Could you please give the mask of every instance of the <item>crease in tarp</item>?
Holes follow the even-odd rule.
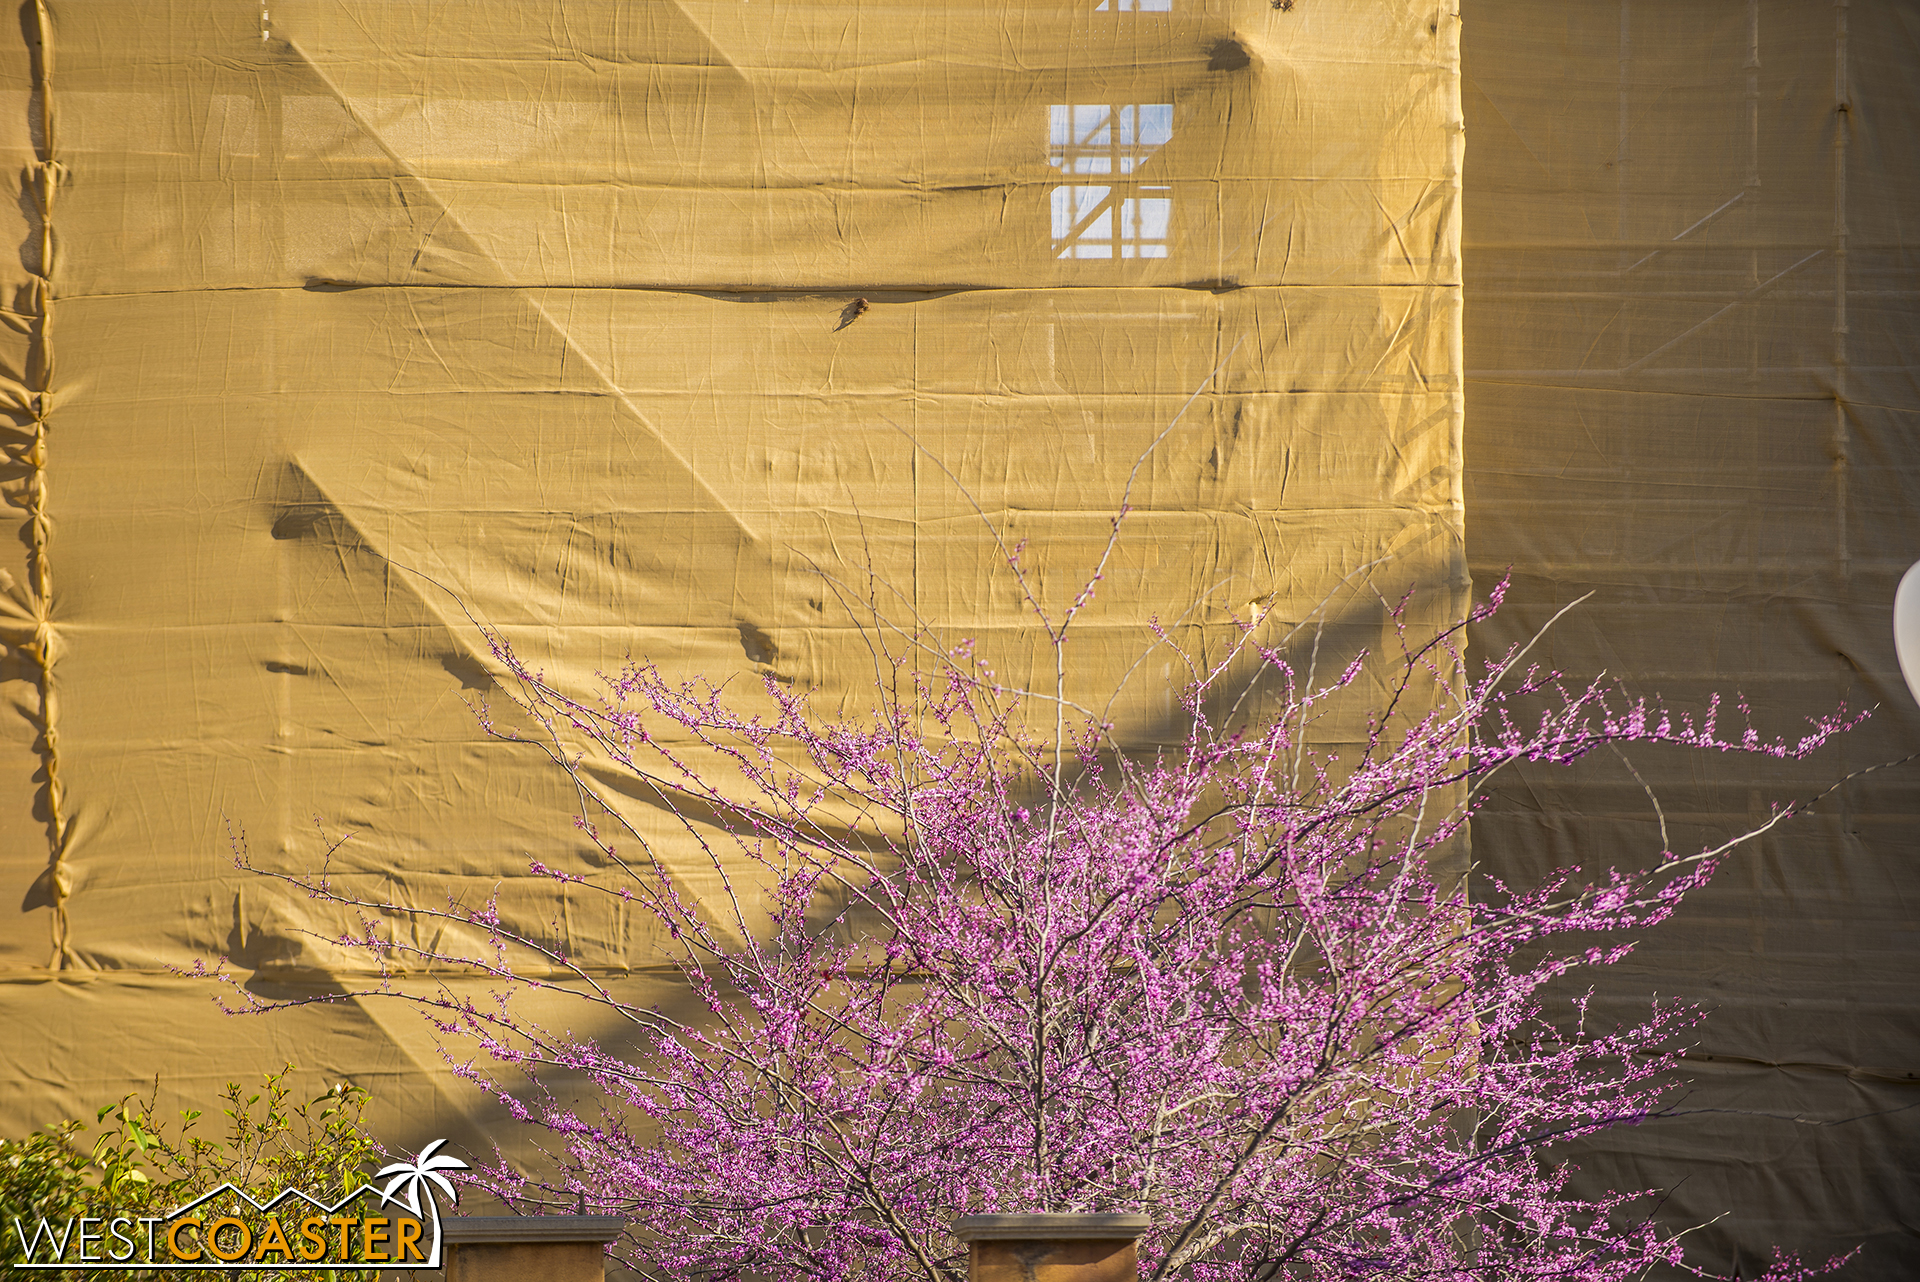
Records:
[[[497,286],[520,290],[531,310],[606,388],[608,393],[653,437],[666,455],[680,465],[699,490],[712,500],[717,510],[730,516],[755,547],[765,547],[765,542],[698,472],[676,445],[644,414],[604,368],[575,341],[569,330],[553,317],[532,290],[508,282],[503,265],[462,222],[451,206],[417,168],[403,158],[355,106],[353,102],[299,43],[289,38],[284,42],[342,108],[353,122],[439,211],[435,226],[444,221],[465,241],[468,253],[488,266],[497,278]],[[434,234],[430,229],[414,259],[415,266]]]
[[[1718,6],[1483,1],[1469,18],[1474,172],[1465,209],[1474,571],[1514,574],[1509,616],[1475,629],[1468,646],[1495,653],[1527,634],[1539,602],[1599,591],[1585,621],[1552,641],[1556,668],[1624,673],[1640,688],[1689,705],[1736,690],[1766,717],[1844,701],[1879,706],[1826,764],[1748,775],[1721,761],[1649,775],[1674,821],[1743,825],[1765,810],[1749,797],[1817,790],[1858,763],[1904,756],[1920,724],[1901,682],[1886,620],[1895,583],[1920,550],[1915,488],[1913,348],[1914,6],[1891,1],[1812,6],[1774,0]],[[1652,992],[1701,1002],[1711,1012],[1688,1051],[1689,1105],[1729,1115],[1659,1132],[1640,1128],[1572,1153],[1575,1194],[1637,1180],[1669,1187],[1668,1223],[1716,1223],[1690,1238],[1690,1262],[1724,1274],[1779,1243],[1816,1256],[1862,1247],[1847,1278],[1920,1277],[1911,1156],[1917,1132],[1910,905],[1914,896],[1912,775],[1888,775],[1732,865],[1595,990],[1595,1015],[1642,1011]],[[1520,775],[1491,790],[1473,825],[1473,856],[1490,875],[1509,879],[1634,848],[1625,775],[1583,770],[1551,779]]]
[[[465,599],[431,574],[394,559],[376,540],[375,523],[356,519],[349,505],[336,498],[313,469],[294,459],[292,466],[298,477],[317,494],[324,509],[340,519],[351,538],[331,540],[343,575],[352,576],[344,557],[355,546],[388,567],[385,590],[391,592],[397,579],[405,583],[408,595],[444,629],[447,643],[485,672],[492,673],[496,665],[492,653],[477,642],[488,623],[474,612],[480,604]],[[685,865],[649,842],[649,856],[681,878],[700,871],[698,861]],[[348,683],[336,682],[336,686],[370,727],[378,722],[353,698]],[[442,596],[459,611],[460,619],[452,618],[440,604]],[[425,584],[439,590],[435,593],[425,590]]]
[[[32,435],[25,459],[31,470],[26,482],[29,581],[26,590],[32,636],[21,648],[33,663],[39,696],[39,749],[44,777],[42,792],[48,841],[48,863],[27,892],[22,908],[50,907],[51,969],[66,969],[76,964],[66,903],[73,886],[66,860],[69,833],[59,755],[58,693],[54,671],[59,647],[52,619],[53,585],[50,551],[52,530],[48,509],[48,421],[53,399],[54,350],[52,341],[55,248],[52,217],[55,195],[62,175],[55,148],[55,121],[52,103],[53,26],[45,0],[34,0],[35,46],[32,59],[34,94],[39,113],[38,147],[28,184],[38,221],[37,253],[32,266],[31,296],[35,305],[29,317],[29,348],[25,376]]]
[[[45,1],[61,40],[61,156],[82,178],[60,191],[61,419],[61,688],[74,902],[77,969],[115,1035],[97,1043],[50,1033],[77,984],[9,982],[7,1019],[36,1033],[5,1048],[9,1122],[107,1099],[125,1075],[237,1073],[261,1056],[191,985],[138,981],[144,968],[228,949],[257,982],[331,989],[368,978],[297,935],[325,924],[299,897],[232,887],[220,812],[252,827],[262,859],[303,860],[303,811],[361,833],[356,872],[408,896],[502,894],[515,918],[544,931],[550,904],[526,859],[591,861],[568,835],[575,802],[525,752],[483,739],[463,702],[489,697],[487,645],[452,601],[394,574],[428,572],[575,686],[637,649],[672,667],[790,679],[844,712],[859,707],[871,654],[826,587],[868,565],[892,621],[977,637],[998,668],[1020,679],[1054,657],[1006,585],[977,513],[873,424],[886,411],[951,464],[994,521],[1028,537],[1044,589],[1070,593],[1111,531],[1107,491],[1209,364],[1251,327],[1264,356],[1194,407],[1154,460],[1103,597],[1079,623],[1075,679],[1104,698],[1110,675],[1139,670],[1110,715],[1147,752],[1174,734],[1173,669],[1129,604],[1164,608],[1184,645],[1208,654],[1240,635],[1228,612],[1291,620],[1352,563],[1397,548],[1403,571],[1458,602],[1458,505],[1447,508],[1446,387],[1459,366],[1437,336],[1454,311],[1404,289],[1457,292],[1440,101],[1425,93],[1408,113],[1359,117],[1279,81],[1284,60],[1262,56],[1234,90],[1157,71],[1206,59],[1197,34],[1145,35],[1090,87],[1076,26],[995,2],[975,13],[867,11],[840,47],[801,28],[827,11],[734,10],[683,0],[752,78],[742,93],[730,71],[573,74],[601,45],[668,44],[679,63],[718,61],[674,9],[572,3],[552,30],[500,33],[550,5],[433,11],[355,2],[275,7],[268,40],[228,7]],[[1039,172],[1051,104],[1164,102],[1189,93],[1196,127],[1155,168],[1182,183],[1171,263],[1054,263],[1033,183],[991,180]],[[400,1008],[341,1003],[287,1023],[303,1064],[389,1075],[409,1106],[469,1129],[505,1125],[483,1102],[468,1113],[429,1038]],[[471,133],[438,134],[434,104],[497,95],[497,63],[463,65],[444,35],[544,60],[528,102],[602,102],[591,129],[529,113],[529,156],[495,169]],[[1075,72],[988,74],[940,61],[869,79],[759,73],[763,42],[794,64],[895,53],[943,15]],[[647,927],[579,897],[558,908],[596,973],[619,975],[661,951]],[[704,898],[712,880],[659,802],[606,791]],[[1358,5],[1423,50],[1432,16],[1402,0]],[[1363,600],[1329,624],[1343,648],[1377,645],[1380,620]],[[789,169],[857,181],[858,197],[792,197]],[[1405,90],[1358,36],[1369,100]],[[753,193],[726,190],[765,147],[785,148]],[[21,877],[41,870],[41,833],[17,821]],[[34,386],[0,387],[24,441]],[[923,167],[922,200],[871,192]],[[641,966],[634,1000],[657,1001],[669,971]],[[195,1009],[161,1021],[149,993],[162,986]],[[834,338],[833,321],[855,294],[873,306]],[[25,952],[38,965],[42,924],[28,915]],[[1432,269],[1410,247],[1444,239]]]
[[[723,49],[718,41],[701,21],[690,10],[684,0],[672,0],[672,6],[704,42],[710,47],[721,63],[741,79],[744,84],[749,81],[743,68]]]
[[[1153,293],[1170,291],[1227,295],[1256,291],[1299,290],[1397,290],[1456,289],[1458,282],[1422,280],[1351,281],[1335,279],[1240,282],[1213,277],[1137,283],[1111,281],[1053,284],[973,282],[925,283],[740,284],[558,283],[553,281],[503,279],[495,283],[445,280],[375,281],[315,277],[304,283],[194,285],[177,289],[145,288],[135,291],[65,291],[62,296],[66,301],[104,301],[158,297],[178,294],[348,292],[367,290],[449,291],[596,292],[687,296],[752,303],[764,297],[833,299],[837,304],[852,296],[905,295],[907,303],[967,294],[1099,293],[1104,294]],[[13,391],[11,384],[0,380],[0,390]],[[1829,292],[1804,296],[1826,298]]]

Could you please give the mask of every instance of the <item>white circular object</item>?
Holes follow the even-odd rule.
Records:
[[[1894,637],[1899,664],[1908,687],[1916,701],[1920,703],[1920,561],[1905,572],[1896,592],[1893,614]]]

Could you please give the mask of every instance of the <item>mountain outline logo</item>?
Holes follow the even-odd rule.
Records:
[[[443,1138],[426,1145],[412,1160],[392,1163],[338,1199],[329,1201],[297,1188],[285,1188],[263,1202],[230,1181],[158,1216],[72,1216],[59,1228],[42,1216],[29,1233],[26,1223],[14,1216],[10,1226],[25,1260],[10,1267],[25,1270],[88,1269],[97,1271],[243,1268],[256,1272],[350,1268],[363,1271],[436,1270],[445,1266],[440,1194],[451,1208],[458,1204],[459,1190],[447,1175],[472,1169],[468,1163],[439,1151],[449,1142]],[[374,1212],[387,1207],[406,1214],[341,1214],[371,1196]],[[204,1209],[228,1196],[230,1213],[216,1216]],[[302,1213],[290,1221],[283,1208],[292,1205]]]

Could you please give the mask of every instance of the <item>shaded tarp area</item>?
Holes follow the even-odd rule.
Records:
[[[1477,583],[1513,569],[1515,606],[1474,638],[1486,651],[1505,646],[1577,596],[1592,594],[1546,641],[1552,663],[1571,673],[1608,672],[1697,709],[1714,690],[1747,698],[1763,731],[1793,734],[1799,717],[1835,706],[1880,705],[1872,722],[1812,764],[1774,772],[1647,754],[1634,757],[1678,835],[1763,820],[1774,801],[1812,796],[1847,773],[1920,748],[1920,717],[1895,666],[1889,618],[1897,578],[1920,554],[1920,360],[1918,13],[1896,3],[1480,2],[1465,6],[1462,96],[1471,139],[1465,222],[1468,548]],[[1629,1018],[1656,994],[1706,1004],[1685,1117],[1617,1132],[1576,1155],[1595,1182],[1671,1187],[1666,1216],[1677,1225],[1727,1217],[1695,1236],[1699,1259],[1755,1277],[1775,1242],[1814,1256],[1864,1246],[1842,1277],[1895,1279],[1920,1273],[1920,1037],[1914,927],[1920,895],[1912,766],[1863,778],[1747,851],[1601,982],[1595,1012]],[[1503,876],[1659,847],[1658,819],[1644,790],[1616,761],[1573,772],[1520,772],[1473,827],[1475,857]]]
[[[1431,2],[1010,4],[456,3],[43,0],[5,38],[0,139],[23,182],[5,288],[6,493],[20,515],[7,550],[0,871],[17,905],[0,929],[0,1123],[11,1133],[85,1111],[159,1075],[164,1098],[193,1102],[291,1057],[313,1079],[349,1076],[374,1090],[389,1141],[517,1135],[444,1069],[426,1023],[399,1003],[346,999],[283,1019],[230,1021],[178,967],[221,956],[262,993],[335,997],[366,979],[360,959],[317,939],[352,923],[232,866],[231,833],[262,863],[313,868],[331,837],[354,833],[332,865],[344,884],[410,903],[497,895],[510,922],[564,930],[571,954],[641,1001],[673,998],[645,922],[529,873],[530,861],[602,876],[572,824],[574,793],[537,753],[483,736],[470,704],[496,695],[482,620],[555,676],[584,687],[628,654],[747,686],[766,672],[850,709],[871,689],[873,659],[848,602],[956,640],[969,635],[1009,679],[1053,662],[998,559],[994,530],[1017,544],[1043,599],[1064,606],[1096,563],[1123,503],[1129,523],[1074,647],[1069,694],[1114,703],[1120,734],[1144,747],[1177,732],[1171,659],[1138,663],[1158,616],[1201,654],[1237,635],[1235,618],[1297,623],[1331,595],[1330,653],[1380,643],[1384,616],[1360,565],[1392,596],[1411,583],[1432,619],[1462,609],[1458,23]],[[643,795],[626,799],[644,831],[670,830]]]

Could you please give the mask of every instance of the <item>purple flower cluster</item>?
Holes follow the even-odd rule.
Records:
[[[511,927],[494,906],[426,911],[352,899],[323,879],[292,879],[368,915],[345,940],[393,964],[453,966],[500,980],[497,1005],[420,996],[447,1037],[485,1049],[462,1069],[551,1139],[552,1170],[536,1178],[500,1162],[477,1178],[511,1205],[625,1214],[637,1226],[618,1250],[644,1278],[960,1279],[966,1263],[948,1227],[958,1214],[1038,1210],[1145,1212],[1142,1276],[1212,1281],[1302,1278],[1623,1281],[1684,1257],[1643,1189],[1576,1197],[1560,1145],[1599,1130],[1659,1117],[1676,1081],[1677,1040],[1697,1013],[1664,1003],[1631,1027],[1595,1027],[1567,972],[1617,960],[1735,847],[1793,813],[1782,806],[1758,829],[1617,868],[1562,868],[1536,886],[1468,879],[1464,835],[1488,779],[1514,763],[1573,763],[1610,744],[1800,758],[1854,722],[1843,710],[1791,742],[1717,728],[1718,704],[1696,717],[1525,664],[1525,649],[1474,665],[1461,652],[1465,621],[1382,661],[1362,657],[1317,688],[1249,623],[1229,658],[1201,666],[1181,695],[1189,731],[1164,752],[1124,751],[1096,719],[1033,731],[1035,697],[1007,690],[964,647],[883,663],[877,713],[827,716],[773,678],[753,700],[633,664],[592,699],[565,693],[491,638],[539,741],[582,790],[582,827],[615,875],[535,871],[651,915],[694,1002],[671,1010],[634,1005],[553,937]],[[527,991],[570,992],[623,1019],[621,1038],[576,1038],[521,1013]],[[598,790],[611,769],[679,820],[675,865]],[[466,952],[437,942],[449,918],[489,943]],[[588,1109],[541,1085],[586,1078],[598,1096]],[[1250,668],[1270,693],[1263,716],[1243,715]],[[1818,1272],[1784,1256],[1768,1278],[1783,1282]]]

